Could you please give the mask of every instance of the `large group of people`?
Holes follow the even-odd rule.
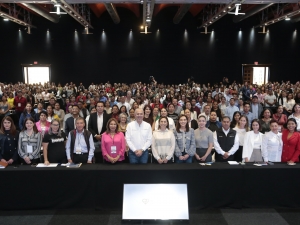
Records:
[[[42,162],[46,165],[53,163],[105,163],[109,164],[130,163],[135,164],[153,162],[158,164],[179,163],[224,162],[230,161],[245,162],[285,162],[292,164],[299,161],[300,151],[300,83],[280,82],[269,82],[264,85],[231,83],[225,78],[219,84],[200,84],[189,78],[187,83],[176,85],[158,84],[153,78],[150,83],[117,84],[103,83],[97,85],[93,83],[86,88],[81,82],[78,86],[71,82],[64,85],[52,83],[38,84],[14,84],[0,83],[0,121],[0,161],[9,164],[36,164]]]

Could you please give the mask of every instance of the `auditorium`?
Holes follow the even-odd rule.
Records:
[[[0,41],[1,45],[0,76],[0,170],[2,200],[0,211],[0,224],[36,224],[43,225],[66,224],[224,224],[267,224],[300,224],[299,174],[300,170],[300,88],[298,64],[300,59],[300,2],[293,0],[280,1],[228,0],[209,1],[205,0],[114,0],[110,1],[92,0],[23,0],[19,1],[3,0],[0,4]]]

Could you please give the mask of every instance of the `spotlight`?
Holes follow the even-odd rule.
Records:
[[[139,27],[142,29],[144,29],[144,26]]]

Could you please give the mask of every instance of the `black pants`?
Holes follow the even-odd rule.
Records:
[[[71,160],[75,163],[87,163],[88,159],[88,153],[85,153],[81,154],[73,154],[73,159]]]
[[[244,146],[239,146],[239,149],[235,152],[234,157],[234,161],[241,162],[242,161],[243,147]]]

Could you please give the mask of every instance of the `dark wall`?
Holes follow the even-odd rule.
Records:
[[[100,18],[92,18],[92,24],[95,29],[91,29],[92,35],[82,35],[83,27],[67,15],[63,15],[58,24],[52,23],[41,17],[34,17],[33,23],[39,29],[32,29],[32,34],[28,35],[23,27],[19,33],[20,26],[12,22],[6,22],[0,19],[0,36],[1,50],[0,71],[1,81],[10,82],[23,81],[22,72],[20,64],[38,62],[52,65],[52,81],[64,83],[72,81],[77,83],[82,81],[85,85],[94,82],[125,82],[148,81],[148,77],[152,75],[160,82],[171,83],[180,83],[186,81],[189,76],[194,76],[198,82],[218,82],[225,76],[231,80],[241,80],[242,69],[241,64],[252,64],[256,61],[271,64],[271,80],[288,80],[295,81],[299,74],[298,69],[300,61],[300,38],[295,29],[300,30],[300,24],[289,21],[283,21],[268,27],[270,34],[257,33],[263,29],[252,29],[251,27],[259,23],[256,16],[237,24],[233,23],[231,15],[227,15],[208,29],[215,29],[212,34],[200,34],[200,30],[196,30],[197,20],[189,12],[178,26],[172,23],[177,7],[171,7],[161,11],[153,20],[149,35],[140,34],[141,19],[126,9],[117,8],[122,21],[117,26],[113,24],[108,14],[104,13]],[[78,31],[76,36],[74,30]],[[47,28],[50,32],[47,35]]]

